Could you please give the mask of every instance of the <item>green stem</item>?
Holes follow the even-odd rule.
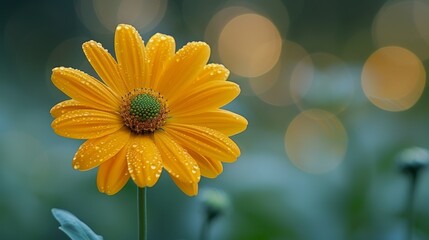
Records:
[[[411,240],[413,239],[413,235],[414,215],[414,205],[415,191],[417,183],[418,173],[416,172],[411,172],[409,177],[410,179],[409,191],[408,200],[407,212],[408,218],[408,239]]]
[[[208,236],[209,228],[211,220],[208,216],[205,216],[205,218],[202,224],[201,228],[200,237],[199,239],[202,240],[207,240],[208,238]]]
[[[146,188],[142,188],[138,187],[138,194],[137,198],[138,204],[138,239],[141,240],[147,240],[147,212],[146,193]]]

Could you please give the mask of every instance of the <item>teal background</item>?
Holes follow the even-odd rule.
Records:
[[[286,239],[404,239],[406,226],[404,211],[407,189],[407,179],[398,172],[395,156],[405,147],[418,146],[428,148],[429,94],[426,87],[421,98],[413,108],[402,112],[387,112],[372,105],[365,97],[359,83],[361,70],[366,59],[377,47],[373,40],[371,27],[377,13],[386,2],[381,0],[347,1],[332,0],[282,1],[208,1],[184,0],[167,2],[164,17],[152,28],[140,32],[146,42],[156,31],[175,36],[177,48],[192,40],[204,40],[204,32],[212,16],[227,6],[246,6],[272,20],[283,38],[297,42],[309,52],[328,52],[340,58],[349,67],[356,90],[346,109],[337,115],[346,129],[348,142],[345,158],[338,167],[326,173],[314,174],[301,171],[290,162],[284,148],[284,136],[289,123],[302,111],[295,105],[280,107],[267,104],[253,94],[245,78],[232,74],[230,80],[239,83],[243,92],[228,108],[246,117],[250,123],[246,132],[233,137],[240,147],[243,154],[235,164],[224,164],[224,173],[215,179],[201,179],[200,188],[220,188],[229,195],[231,202],[229,211],[213,223],[210,234],[211,239],[275,240]],[[82,43],[93,38],[113,53],[113,29],[105,28],[98,22],[90,1],[8,1],[3,3],[0,11],[0,239],[68,239],[58,228],[58,224],[51,215],[51,208],[61,208],[73,213],[106,239],[137,239],[136,186],[130,181],[123,190],[112,197],[99,193],[96,187],[96,170],[81,173],[72,169],[71,160],[81,141],[63,138],[54,134],[50,126],[52,119],[49,113],[51,106],[67,98],[50,81],[51,68],[58,66],[70,66],[95,75],[81,50]],[[148,189],[149,239],[197,239],[203,216],[203,208],[197,197],[188,197],[164,174],[154,188]],[[429,174],[425,171],[420,179],[415,200],[415,239],[429,239]],[[90,29],[82,20],[82,14],[90,18],[95,27]],[[287,10],[287,16],[278,9],[279,4]],[[357,33],[359,41],[350,41]],[[214,55],[211,62],[221,62]],[[428,63],[425,59],[424,64],[427,72]]]

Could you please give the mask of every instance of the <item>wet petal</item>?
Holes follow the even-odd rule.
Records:
[[[232,162],[236,160],[240,154],[240,150],[236,144],[229,138],[225,135],[219,132],[209,128],[191,125],[171,123],[164,126],[165,131],[172,136],[175,141],[186,148],[209,158],[210,158],[225,162]]]
[[[123,123],[121,118],[119,115],[97,110],[87,109],[83,109],[81,110],[77,110],[66,113],[57,118],[52,122],[51,126],[57,134],[66,137],[80,139],[89,139],[101,137],[112,133],[118,130],[123,127]]]
[[[51,79],[55,86],[70,97],[88,106],[93,108],[111,112],[117,112],[120,104],[120,99],[108,87],[89,75],[81,71],[70,68],[59,67],[53,69],[53,71]]]
[[[194,196],[198,194],[198,184],[197,182],[193,182],[187,183],[189,182],[183,182],[181,181],[177,178],[170,174],[171,177],[175,183],[183,192],[189,196]]]
[[[143,87],[143,85],[147,78],[145,55],[145,50],[144,43],[141,37],[135,28],[130,25],[121,24],[116,28],[115,37],[115,52],[122,78],[125,82],[129,91],[134,89]]]
[[[155,89],[159,81],[158,77],[159,78],[165,67],[169,62],[175,53],[175,41],[173,37],[163,34],[157,33],[149,40],[147,44],[146,51],[148,62],[148,69],[147,69],[149,77],[145,83],[145,87]]]
[[[130,136],[130,132],[125,126],[119,130],[111,134],[98,138],[88,140],[81,145],[75,155],[72,163],[74,168],[82,171],[89,170],[98,166],[105,161],[111,158],[117,154],[126,144]]]
[[[127,148],[124,147],[113,157],[101,164],[98,171],[97,176],[97,186],[100,192],[105,193],[109,195],[113,195],[120,191],[125,185],[128,181],[130,177],[127,164],[126,157]]]
[[[153,186],[158,180],[162,171],[162,162],[160,153],[157,147],[154,143],[150,135],[133,135],[131,142],[129,144],[127,156],[128,168],[130,174],[136,185],[140,187]]]
[[[169,100],[174,100],[177,96],[179,92],[180,92],[195,79],[206,64],[209,58],[210,54],[210,48],[206,43],[202,42],[191,42],[186,45],[175,54],[159,79],[159,83],[157,90]]]
[[[195,114],[215,110],[225,105],[230,102],[239,95],[240,89],[238,85],[234,83],[225,81],[212,81],[204,84],[200,86],[196,87],[189,92],[185,92],[181,93],[182,96],[175,101],[169,99],[169,107],[171,111],[172,116],[180,115],[184,115]]]
[[[51,108],[50,112],[53,117],[56,118],[68,112],[76,110],[93,109],[73,99],[69,99],[71,100],[66,100],[57,104],[53,107]]]
[[[169,121],[173,123],[180,123],[185,124],[196,125],[210,128],[220,132],[228,136],[231,136],[239,133],[245,130],[248,124],[247,120],[243,117],[239,115],[229,111],[221,109],[212,111],[206,112],[191,115],[179,116],[172,118]]]
[[[83,44],[83,49],[86,56],[88,60],[94,69],[103,81],[114,91],[121,96],[125,95],[127,93],[127,89],[123,80],[120,75],[118,66],[115,60],[107,50],[103,48],[101,44],[91,40]]]
[[[211,81],[225,81],[229,77],[230,71],[223,65],[219,64],[215,64],[211,63],[213,64],[207,64],[203,69],[198,75],[196,79],[195,79],[193,83],[196,84],[202,84]]]
[[[188,150],[189,154],[196,160],[199,166],[201,171],[201,175],[208,178],[214,178],[218,176],[218,175],[222,173],[223,169],[222,163],[219,161],[211,159],[194,152],[190,150]]]
[[[161,131],[157,131],[154,135],[155,142],[159,149],[161,154],[164,168],[166,169],[173,178],[181,182],[190,183],[198,183],[200,179],[200,170],[197,163],[195,161],[189,154],[189,153],[169,137],[165,132]]]

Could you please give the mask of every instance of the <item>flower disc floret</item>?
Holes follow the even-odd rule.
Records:
[[[138,118],[142,122],[146,121],[150,119],[156,118],[160,112],[161,108],[161,105],[157,98],[149,94],[143,93],[145,94],[140,94],[136,96],[131,100],[130,107],[130,114]]]
[[[140,134],[151,133],[162,127],[166,122],[168,111],[167,105],[164,97],[160,94],[150,89],[144,88],[140,88],[132,91],[122,98],[122,104],[120,110],[121,116],[126,126],[135,133]]]

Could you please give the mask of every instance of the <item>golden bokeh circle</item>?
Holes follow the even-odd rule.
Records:
[[[368,99],[375,105],[383,110],[392,111],[403,111],[409,109],[418,101],[422,94],[425,86],[426,73],[423,65],[419,58],[413,53],[405,48],[394,46],[388,46],[380,49],[374,52],[366,61],[363,68],[361,79],[361,84],[364,92]]]
[[[252,90],[258,98],[268,104],[276,106],[284,106],[293,104],[294,102],[292,98],[290,84],[293,71],[302,58],[308,55],[307,51],[300,45],[292,41],[284,40],[282,46],[282,52],[279,60],[275,67],[265,74],[261,76],[253,78],[249,78],[248,81]]]
[[[422,60],[429,59],[429,46],[425,38],[427,39],[429,32],[427,26],[427,21],[429,18],[429,10],[428,5],[424,1],[410,0],[406,0],[404,1],[387,1],[379,11],[374,19],[372,29],[372,33],[374,41],[377,47],[382,47],[394,45],[406,48],[412,51]]]
[[[235,74],[245,77],[256,77],[264,74],[271,70],[276,64],[280,56],[282,45],[282,39],[276,26],[270,20],[263,16],[255,13],[247,13],[235,17],[228,22],[223,28],[219,36],[218,43],[218,47],[219,55],[223,63]]]
[[[347,141],[348,139],[346,131],[340,120],[333,113],[318,109],[310,109],[302,112],[292,120],[287,129],[285,136],[285,150],[290,161],[298,168],[303,171],[310,173],[325,173],[334,169],[344,160],[347,148]]]

